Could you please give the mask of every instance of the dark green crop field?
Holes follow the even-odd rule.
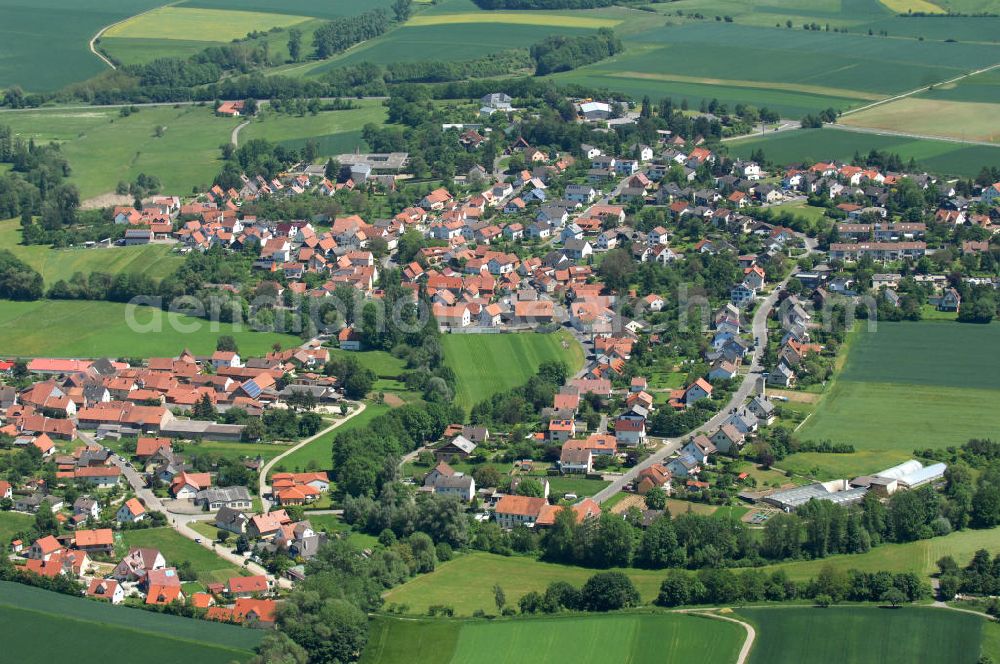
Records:
[[[3,661],[44,662],[63,658],[71,651],[73,661],[85,664],[127,664],[135,661],[136,653],[142,652],[142,660],[159,664],[171,664],[182,661],[224,664],[233,660],[246,660],[263,636],[263,632],[223,624],[143,611],[59,594],[10,582],[0,582],[0,641],[3,645]]]
[[[0,0],[0,88],[18,84],[28,91],[48,91],[96,75],[108,67],[88,50],[88,42],[102,27],[164,3],[160,0],[38,0],[31,2],[20,0]]]
[[[751,664],[838,664],[846,662],[853,664],[882,664],[886,662],[906,662],[910,664],[973,664],[978,660],[985,621],[977,616],[946,610],[910,607],[898,609],[884,609],[868,607],[793,608],[738,609],[735,616],[750,620],[757,630],[757,637],[749,660]]]
[[[920,167],[939,174],[974,178],[984,166],[1000,167],[1000,148],[978,145],[971,145],[939,140],[919,139],[852,132],[830,128],[793,131],[742,140],[727,144],[732,155],[746,158],[757,149],[763,150],[767,159],[780,165],[823,160],[850,161],[855,152],[866,153],[873,149],[897,153],[906,161],[913,157]]]
[[[703,617],[677,614],[620,614],[600,616],[577,616],[554,618],[533,618],[498,621],[407,621],[384,618],[377,619],[373,624],[368,648],[361,660],[363,664],[401,664],[413,662],[428,664],[704,664],[734,661],[745,636],[745,630],[735,624]]]

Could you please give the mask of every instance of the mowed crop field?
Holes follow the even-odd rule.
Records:
[[[154,664],[173,664],[184,661],[209,664],[248,660],[264,633],[260,631],[248,630],[239,627],[128,608],[68,596],[9,582],[0,582],[0,641],[3,645],[3,661],[18,662],[60,661],[71,651],[73,661],[82,664],[130,664],[136,661],[136,653],[141,653],[142,661]]]
[[[583,351],[579,344],[566,333],[560,332],[552,334],[523,333],[519,334],[469,334],[445,335],[441,341],[445,356],[445,364],[455,372],[457,379],[455,403],[463,408],[468,409],[493,395],[524,384],[544,361],[557,360],[565,363],[571,375],[580,369],[583,363]]]
[[[107,69],[107,65],[89,51],[88,42],[102,27],[162,4],[162,0],[41,0],[30,2],[22,0],[0,0],[0,88],[16,85],[33,92],[51,91],[71,83],[91,77]]]
[[[315,115],[299,116],[265,111],[240,132],[241,143],[257,137],[295,149],[301,149],[310,141],[315,142],[320,157],[325,157],[352,152],[356,149],[366,150],[367,146],[360,132],[366,123],[381,125],[386,122],[387,110],[379,100],[352,100],[359,108],[321,112]]]
[[[407,605],[409,614],[425,615],[429,606],[446,605],[453,607],[457,615],[468,616],[481,609],[489,613],[495,611],[493,588],[496,583],[504,588],[508,603],[513,604],[529,591],[543,592],[552,581],[565,581],[579,587],[598,570],[575,566],[543,562],[527,556],[503,556],[478,552],[458,556],[451,561],[438,565],[434,572],[416,577],[386,593],[386,604]],[[831,556],[821,559],[784,563],[762,567],[767,572],[782,568],[795,581],[806,581],[817,576],[825,566],[845,572],[850,569],[869,571],[914,572],[926,577],[936,571],[935,561],[949,554],[964,565],[978,549],[986,548],[993,552],[1000,550],[1000,528],[985,530],[966,530],[935,538],[902,544],[883,544],[864,554]],[[665,574],[664,570],[631,569],[624,570],[639,590],[643,603],[650,604],[655,600]]]
[[[989,44],[878,38],[864,34],[849,34],[782,27],[786,19],[780,18],[781,27],[728,23],[710,20],[673,22],[625,36],[626,53],[555,77],[560,80],[657,98],[687,99],[696,108],[702,99],[716,99],[731,106],[740,103],[766,106],[790,118],[827,107],[846,109],[876,99],[936,83],[1000,61],[1000,48]],[[729,14],[729,5],[721,2],[715,10],[710,4],[698,10]],[[802,9],[803,20],[817,21]]]
[[[896,661],[914,664],[974,664],[979,658],[985,620],[977,616],[944,609],[909,607],[894,609],[854,606],[823,609],[804,607],[737,609],[736,616],[751,621],[758,634],[751,653],[750,664],[839,664],[847,661],[853,664],[879,664]]]
[[[172,5],[158,8],[117,24],[107,30],[103,35],[111,38],[154,39],[173,39],[197,41],[224,42],[243,37],[251,31],[266,31],[274,27],[287,28],[309,20],[309,16],[299,16],[280,13],[269,13],[230,9],[198,8]]]
[[[503,664],[686,664],[734,662],[746,632],[737,624],[698,616],[659,613],[655,614],[625,614],[587,617],[529,618],[491,622],[483,621],[409,621],[379,617],[372,625],[368,646],[361,660],[362,664]]]
[[[872,149],[899,154],[906,162],[912,157],[920,167],[937,174],[971,178],[977,176],[983,166],[1000,167],[1000,148],[929,139],[919,139],[871,134],[827,127],[822,129],[807,129],[783,132],[726,143],[728,150],[734,156],[747,159],[756,150],[762,150],[768,160],[778,164],[809,163],[822,160],[850,161],[856,151],[866,155]]]
[[[842,117],[840,123],[846,125],[912,133],[921,135],[977,141],[1000,142],[1000,104],[991,102],[966,102],[910,97]]]
[[[296,346],[302,341],[291,335],[251,331],[247,326],[238,329],[232,324],[216,323],[147,307],[130,307],[124,304],[106,302],[42,300],[31,302],[0,301],[0,348],[5,355],[29,357],[45,356],[56,357],[175,357],[185,348],[196,354],[209,354],[214,351],[219,335],[230,335],[234,337],[243,356],[263,356],[276,342],[286,348]],[[129,323],[130,314],[137,325],[133,328]]]
[[[828,440],[853,444],[858,450],[891,450],[905,452],[918,448],[959,445],[974,437],[994,437],[1000,428],[1000,411],[996,408],[1000,395],[1000,357],[988,351],[1000,341],[1000,325],[970,325],[953,322],[879,323],[875,333],[862,329],[856,333],[843,369],[812,415],[797,432],[803,440]],[[883,467],[869,469],[875,473]]]
[[[40,273],[47,287],[61,279],[67,280],[78,272],[86,274],[97,271],[113,274],[124,273],[142,273],[157,279],[173,274],[183,261],[179,254],[171,253],[172,245],[155,244],[127,247],[118,247],[54,249],[46,245],[22,245],[20,219],[0,221],[0,249],[6,249]]]
[[[190,561],[201,583],[224,583],[234,576],[243,576],[242,570],[226,561],[207,549],[178,533],[168,526],[162,527],[125,531],[120,534],[123,553],[132,547],[146,547],[158,549],[163,555],[170,566],[175,566],[184,561]]]
[[[8,124],[16,134],[26,139],[62,141],[62,149],[72,168],[70,179],[79,189],[84,199],[114,191],[119,181],[131,182],[141,173],[158,176],[164,193],[188,195],[194,186],[206,189],[222,167],[220,145],[229,142],[232,129],[239,123],[238,119],[217,117],[210,106],[161,106],[144,108],[128,117],[120,117],[118,109],[45,110],[22,113],[0,113],[0,124]],[[161,136],[156,136],[158,127],[163,127]]]

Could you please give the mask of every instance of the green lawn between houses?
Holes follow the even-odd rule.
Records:
[[[420,576],[386,593],[386,604],[406,605],[410,613],[421,615],[432,605],[447,605],[453,607],[457,615],[468,616],[479,609],[495,613],[493,586],[498,583],[504,588],[508,603],[514,603],[529,590],[542,592],[552,581],[567,581],[579,587],[591,576],[601,570],[542,562],[530,557],[520,556],[507,557],[477,552],[459,556],[451,561],[440,564],[434,572]],[[951,555],[961,564],[967,562],[977,549],[985,548],[995,553],[1000,552],[1000,529],[960,531],[943,537],[903,544],[884,544],[864,554],[832,556],[824,559],[790,562],[767,566],[763,570],[784,569],[792,579],[802,581],[815,577],[825,565],[844,571],[852,568],[868,571],[913,571],[927,576],[936,571],[935,562],[944,555]],[[624,570],[639,589],[644,603],[653,603],[665,574],[663,570],[628,569]]]
[[[148,547],[158,549],[164,556],[169,566],[175,566],[184,561],[191,562],[200,582],[205,583],[219,582],[224,584],[230,577],[246,575],[241,569],[224,560],[209,550],[179,534],[170,527],[163,527],[123,531],[120,536],[120,545],[121,553],[125,553],[131,547]]]
[[[916,448],[937,448],[962,444],[972,437],[992,437],[1000,427],[1000,411],[995,407],[1000,397],[1000,357],[988,350],[1000,342],[1000,325],[974,325],[951,322],[931,321],[900,323],[879,322],[875,333],[863,327],[855,335],[843,367],[813,413],[796,433],[804,440],[828,440],[853,444],[863,455],[793,455],[780,463],[782,468],[800,470],[817,465],[838,477],[876,472],[908,458]]]
[[[172,246],[163,244],[149,244],[144,246],[55,249],[47,245],[22,245],[20,219],[0,221],[0,249],[8,250],[41,274],[47,288],[60,279],[69,280],[77,271],[86,274],[97,271],[114,275],[120,273],[141,273],[155,279],[161,279],[173,273],[179,267],[183,260],[179,254],[171,253]]]
[[[297,346],[301,341],[295,336],[274,333],[254,332],[245,326],[239,330],[232,324],[216,323],[147,307],[132,308],[124,304],[100,301],[75,301],[40,300],[31,302],[0,301],[0,349],[5,355],[27,357],[45,356],[58,357],[175,357],[185,348],[196,354],[209,354],[214,351],[219,335],[233,335],[244,357],[265,355],[276,342],[285,347]],[[131,310],[138,325],[137,330],[130,329],[127,317]]]
[[[131,664],[141,652],[141,661],[155,664],[173,664],[184,661],[211,664],[247,660],[264,635],[262,631],[111,605],[81,598],[76,598],[10,582],[0,582],[0,641],[3,645],[3,662],[39,662],[63,660],[72,651],[72,661],[84,664]]]
[[[984,631],[989,624],[980,617],[951,610],[915,607],[893,609],[851,606],[822,609],[807,607],[790,607],[749,609],[737,609],[735,616],[750,621],[755,627],[758,635],[751,652],[750,664],[838,664],[844,662],[855,664],[873,664],[886,662],[972,664],[978,660]]]
[[[304,472],[311,468],[322,469],[329,469],[332,457],[332,442],[338,433],[355,428],[363,428],[376,417],[389,411],[389,406],[369,403],[364,411],[347,422],[280,460],[271,472]]]
[[[581,368],[584,360],[582,347],[564,330],[551,334],[528,333],[510,334],[464,334],[444,335],[441,340],[445,355],[445,364],[456,372],[457,380],[455,403],[468,410],[477,403],[498,393],[524,384],[544,361],[559,360],[566,364],[571,375]]]
[[[705,664],[734,661],[745,636],[745,631],[736,624],[698,616],[679,614],[626,614],[574,616],[487,621],[438,620],[416,621],[379,617],[372,623],[368,646],[361,660],[362,664],[513,664]]]
[[[0,547],[6,551],[15,534],[23,530],[32,526],[35,518],[29,515],[15,512],[0,512]]]

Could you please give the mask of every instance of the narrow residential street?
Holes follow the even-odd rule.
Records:
[[[357,408],[331,425],[291,447],[269,461],[262,467],[259,473],[258,493],[265,513],[270,510],[271,501],[264,496],[270,493],[270,488],[267,482],[267,477],[273,467],[282,459],[302,448],[339,427],[364,411],[367,405],[363,402],[359,402]]]

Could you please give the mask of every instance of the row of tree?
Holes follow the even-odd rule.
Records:
[[[535,76],[542,76],[552,73],[571,70],[612,56],[622,51],[623,47],[621,40],[609,29],[603,28],[591,35],[574,37],[553,35],[531,47],[530,54],[535,63]]]

